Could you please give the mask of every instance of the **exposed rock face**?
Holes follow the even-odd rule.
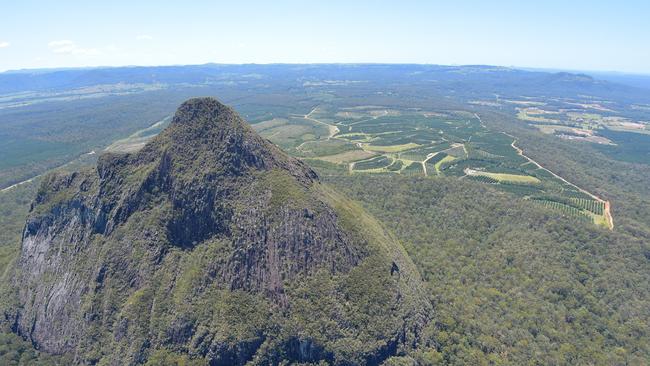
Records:
[[[316,174],[302,162],[290,157],[256,134],[232,109],[211,98],[190,99],[179,108],[170,126],[136,154],[101,156],[95,170],[46,178],[27,219],[19,261],[16,265],[14,280],[19,305],[4,311],[14,330],[48,353],[75,353],[80,363],[138,364],[162,353],[183,354],[215,364],[275,363],[283,359],[298,361],[326,360],[336,363],[376,363],[409,347],[428,318],[429,307],[421,292],[419,278],[410,260],[396,241],[358,207],[319,183]]]

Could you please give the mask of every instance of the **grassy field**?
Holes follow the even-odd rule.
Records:
[[[442,159],[435,163],[434,168],[435,168],[435,172],[439,174],[441,173],[441,169],[443,165],[454,161],[455,160],[457,160],[457,158],[453,156],[449,155],[445,155]]]
[[[298,150],[298,154],[307,157],[314,157],[335,155],[351,151],[361,151],[355,144],[345,141],[337,139],[326,139],[324,140],[320,139],[318,140],[305,141],[296,148]]]
[[[510,174],[500,173],[493,173],[484,171],[480,171],[471,169],[466,169],[466,174],[470,176],[484,176],[495,180],[499,182],[519,183],[528,184],[538,184],[542,182],[539,179],[531,176],[525,175]]]
[[[367,145],[363,148],[370,151],[390,153],[403,151],[419,147],[420,145],[413,143],[405,143],[407,144],[381,146],[377,145]]]
[[[321,156],[316,159],[338,164],[343,163],[348,163],[367,159],[376,156],[375,153],[362,150],[353,150],[333,155]]]

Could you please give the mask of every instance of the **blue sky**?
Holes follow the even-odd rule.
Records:
[[[0,70],[51,67],[190,64],[207,63],[280,63],[351,62],[461,64],[485,64],[509,66],[650,73],[650,1],[553,1],[426,1],[422,0],[368,1],[295,1],[285,0],[263,1],[121,1],[49,1],[22,0],[4,2],[0,7]]]

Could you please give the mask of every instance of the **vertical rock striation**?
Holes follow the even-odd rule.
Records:
[[[20,257],[14,270],[13,284],[17,294],[17,305],[2,311],[13,329],[45,352],[74,354],[79,363],[138,364],[162,355],[203,360],[214,365],[254,363],[271,364],[284,360],[307,362],[324,360],[337,364],[376,364],[390,356],[405,352],[418,341],[418,334],[429,320],[430,307],[422,293],[420,277],[399,243],[359,207],[320,183],[316,174],[302,162],[290,157],[256,134],[232,109],[211,98],[196,98],[181,104],[170,126],[135,154],[103,154],[95,169],[67,175],[52,175],[45,180],[34,202],[25,226]]]

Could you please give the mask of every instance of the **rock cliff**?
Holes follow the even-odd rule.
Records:
[[[302,162],[290,157],[256,134],[235,111],[212,98],[194,98],[180,105],[169,127],[136,153],[103,155],[94,169],[67,175],[51,175],[43,182],[26,222],[20,255],[12,274],[16,303],[1,311],[12,329],[44,351],[53,354],[72,353],[80,364],[139,364],[163,357],[184,357],[213,365],[250,364],[275,364],[283,360],[308,363],[323,360],[336,364],[378,364],[390,356],[403,353],[418,342],[418,334],[427,323],[431,309],[422,292],[421,281],[410,259],[397,241],[359,207],[319,182],[317,175]]]

